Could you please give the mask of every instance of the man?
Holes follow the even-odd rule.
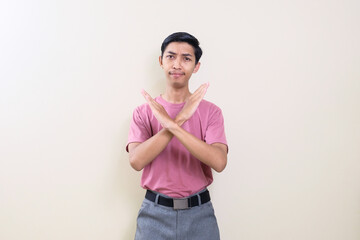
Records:
[[[220,173],[225,168],[227,161],[227,144],[225,136],[223,118],[220,108],[213,104],[203,99],[209,84],[202,84],[193,94],[189,90],[189,78],[199,70],[202,51],[196,38],[186,32],[178,32],[167,37],[162,44],[159,62],[166,76],[166,86],[164,94],[154,99],[143,89],[142,93],[147,102],[135,109],[130,128],[128,143],[126,148],[129,153],[130,164],[137,171],[143,170],[141,182],[142,187],[148,190],[138,215],[135,240],[172,240],[178,239],[205,240],[220,239],[218,226],[207,188],[213,181],[211,168]]]

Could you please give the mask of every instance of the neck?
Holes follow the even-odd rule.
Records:
[[[171,88],[166,88],[165,91],[166,92],[162,95],[163,99],[167,101],[168,102],[177,104],[178,103],[182,103],[186,101],[191,94],[188,88],[175,89]]]

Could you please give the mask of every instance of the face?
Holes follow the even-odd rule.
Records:
[[[192,74],[197,72],[200,66],[200,61],[196,65],[194,60],[196,60],[193,47],[189,44],[185,42],[171,42],[166,48],[163,53],[163,57],[159,56],[160,65],[163,69],[165,73],[168,82],[172,87],[179,88],[186,87],[188,86],[188,82]]]

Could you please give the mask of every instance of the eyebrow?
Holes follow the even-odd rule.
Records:
[[[192,57],[192,55],[188,53],[184,53],[186,54],[182,54],[182,56]],[[170,51],[166,52],[173,55],[178,55],[174,52]]]

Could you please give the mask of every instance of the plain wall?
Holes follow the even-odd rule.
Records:
[[[264,1],[103,1],[40,1],[3,1],[0,6],[0,240],[37,240],[74,239],[99,240],[134,239],[137,213],[145,193],[140,186],[141,172],[137,172],[130,167],[125,147],[133,108],[145,102],[140,92],[143,87],[154,97],[164,90],[165,78],[158,63],[161,41],[175,31],[187,31],[198,38],[204,51],[201,68],[191,79],[191,91],[202,83],[211,82],[205,98],[222,108],[229,147],[228,166],[221,174],[214,173],[214,183],[209,187],[223,239],[264,240],[356,240],[360,238],[360,2],[356,0],[332,1]]]

